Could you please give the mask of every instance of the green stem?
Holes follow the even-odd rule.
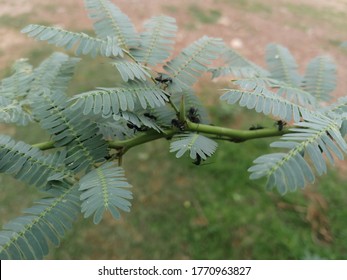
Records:
[[[130,139],[117,141],[110,141],[109,144],[109,148],[113,149],[122,150],[122,154],[123,154],[131,148],[139,145],[159,139],[164,138],[170,138],[178,132],[175,130],[166,130],[161,133],[160,133],[156,131],[149,131],[145,133],[141,134],[136,137]]]
[[[220,140],[229,141],[237,143],[254,139],[271,137],[280,136],[287,133],[293,133],[287,128],[280,131],[276,128],[267,128],[256,130],[241,130],[209,125],[194,123],[186,120],[186,132],[189,131],[198,132],[210,135],[215,139]],[[108,141],[108,147],[111,149],[115,149],[119,151],[122,156],[130,149],[136,146],[150,142],[162,138],[170,139],[176,134],[181,134],[185,132],[178,129],[165,129],[162,133],[152,130],[142,133],[133,138],[125,140]],[[55,148],[53,141],[34,144],[33,146],[43,150]]]
[[[208,134],[212,134],[216,136],[222,138],[226,138],[224,137],[230,138],[229,141],[240,142],[253,139],[280,136],[286,133],[291,133],[291,131],[287,128],[279,131],[277,127],[275,128],[267,128],[255,130],[240,130],[221,127],[194,123],[186,120],[187,126],[190,131],[194,131]]]

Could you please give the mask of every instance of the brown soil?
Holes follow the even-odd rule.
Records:
[[[257,63],[264,65],[264,49],[268,43],[275,42],[288,47],[299,62],[302,72],[305,65],[312,57],[323,54],[331,55],[338,62],[339,84],[337,92],[341,96],[347,86],[347,64],[346,53],[338,47],[338,43],[347,39],[347,28],[337,27],[335,14],[343,20],[341,14],[347,12],[347,2],[339,0],[330,1],[318,0],[265,0],[261,1],[239,0],[235,1],[221,0],[207,0],[203,1],[185,0],[168,1],[164,0],[112,0],[132,19],[139,29],[145,19],[158,14],[167,14],[176,18],[179,26],[176,49],[178,50],[203,35],[221,37],[239,50],[243,55]],[[49,1],[39,0],[1,0],[0,17],[10,16],[14,20],[21,16],[29,16],[31,22],[43,22],[77,30],[91,29],[91,23],[86,14],[83,7],[83,1],[60,0],[58,5]],[[16,30],[0,26],[0,63],[5,67],[29,49],[34,43]],[[207,24],[201,23],[188,11],[191,6],[197,6],[201,9],[207,11],[212,9],[221,12],[221,16],[217,24]],[[313,13],[320,10],[321,14]],[[190,31],[188,26],[194,26]],[[328,15],[323,17],[325,11]],[[303,12],[299,12],[301,6]]]

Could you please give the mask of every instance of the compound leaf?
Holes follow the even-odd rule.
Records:
[[[122,111],[134,111],[136,103],[139,103],[143,109],[159,107],[164,105],[168,101],[168,97],[165,92],[156,86],[156,85],[143,82],[133,82],[127,83],[126,87],[108,88],[99,88],[96,90],[77,95],[69,100],[74,102],[71,108],[74,110],[79,110],[82,106],[84,115],[93,114],[99,114],[105,117],[109,117],[113,114],[118,114]]]
[[[33,79],[32,66],[24,59],[20,59],[12,66],[13,74],[9,77],[3,79],[0,84],[0,122],[10,123],[14,123],[20,125],[25,125],[32,121],[32,116],[28,110],[30,101],[26,99],[32,83]]]
[[[41,259],[48,254],[48,245],[50,241],[57,247],[67,230],[71,229],[72,225],[80,211],[79,191],[77,187],[71,187],[63,186],[54,189],[61,191],[56,192],[53,198],[47,198],[37,201],[35,205],[28,209],[24,210],[25,216],[18,217],[5,224],[2,231],[0,231],[0,253],[1,259]]]
[[[35,185],[38,187],[46,186],[46,188],[52,187],[48,183],[52,180],[61,180],[64,178],[72,175],[69,170],[65,167],[64,162],[66,155],[65,151],[60,152],[60,151],[53,154],[45,155],[42,151],[23,142],[15,142],[11,137],[2,135],[0,137],[0,172],[11,174],[15,177],[31,185]]]
[[[123,81],[128,82],[129,80],[133,80],[137,79],[142,81],[146,81],[151,76],[144,67],[139,64],[135,62],[133,62],[123,59],[118,59],[111,63],[116,69],[117,67],[117,69],[121,76],[123,80]]]
[[[306,91],[311,93],[317,100],[324,101],[329,101],[331,98],[330,93],[335,89],[336,85],[336,65],[330,57],[326,56],[319,56],[310,61],[307,67],[305,75],[302,82],[302,86]]]
[[[171,52],[173,49],[174,40],[171,39],[175,37],[176,30],[177,32],[176,20],[173,18],[165,16],[157,16],[153,17],[144,24],[145,30],[144,32],[140,34],[141,38],[141,44],[138,48],[131,51],[132,55],[136,58],[136,60],[145,65],[154,66],[162,62],[169,57]]]
[[[212,72],[212,78],[216,78],[221,76],[225,76],[232,75],[236,77],[243,78],[262,77],[266,77],[270,75],[268,71],[255,64],[244,57],[234,50],[230,48],[226,48],[226,49],[222,56],[226,63],[226,65],[216,68],[210,68],[208,72]]]
[[[29,105],[27,101],[18,101],[14,99],[10,99],[5,97],[0,96],[0,122],[9,123],[14,123],[18,125],[26,125],[30,122],[32,121],[32,116],[26,109]]]
[[[66,50],[69,50],[75,47],[75,54],[78,56],[82,55],[90,54],[94,57],[97,55],[108,57],[115,57],[124,55],[122,48],[118,45],[117,38],[109,36],[103,39],[94,38],[84,33],[79,33],[67,31],[61,28],[55,27],[48,27],[40,25],[32,24],[22,29],[22,33],[25,33],[29,36],[41,41],[46,41],[50,44],[60,47],[65,47]]]
[[[40,121],[40,126],[49,132],[56,147],[60,147],[67,146],[67,155],[65,162],[69,169],[78,172],[86,168],[90,168],[96,163],[104,161],[107,154],[107,143],[102,137],[96,124],[89,119],[84,118],[82,111],[74,111],[66,107],[67,101],[59,95],[52,94],[49,90],[44,89],[36,95],[36,100],[34,108],[34,114]]]
[[[247,170],[251,172],[250,179],[257,179],[263,177],[268,177],[267,187],[272,188],[276,186],[279,192],[283,194],[289,190],[293,191],[298,188],[302,188],[308,183],[313,183],[315,176],[308,162],[303,156],[307,154],[319,176],[326,173],[327,169],[324,156],[334,165],[333,154],[343,160],[343,153],[347,153],[347,145],[339,130],[342,121],[336,121],[322,115],[318,116],[308,116],[305,121],[296,123],[296,127],[291,129],[292,133],[283,135],[280,141],[273,142],[270,146],[279,148],[288,149],[288,153],[274,153],[261,156],[254,161],[255,165]]]
[[[221,100],[225,101],[229,104],[234,104],[238,102],[240,106],[245,107],[249,109],[253,109],[266,115],[270,114],[283,120],[289,121],[294,120],[295,122],[299,122],[301,117],[307,117],[305,116],[315,113],[310,108],[295,103],[283,97],[284,93],[288,95],[288,91],[280,94],[276,94],[268,89],[265,84],[259,83],[253,79],[249,80],[239,80],[234,83],[242,88],[240,89],[231,89],[224,93],[220,98]],[[304,100],[302,96],[302,100]]]
[[[138,36],[133,25],[127,15],[122,12],[118,7],[108,0],[85,0],[85,5],[89,12],[89,16],[94,22],[94,29],[98,37],[104,40],[109,37],[115,38],[114,43],[122,48],[128,49],[129,48],[138,46]]]
[[[170,152],[177,152],[175,157],[179,158],[183,156],[186,152],[190,152],[189,153],[190,158],[197,159],[198,155],[201,159],[205,160],[213,154],[216,150],[218,146],[216,142],[202,135],[195,133],[191,133],[187,134],[181,134],[174,137],[174,141],[171,142],[170,147]]]
[[[115,219],[120,219],[120,214],[119,210],[129,212],[131,204],[128,200],[132,199],[132,194],[130,190],[131,186],[126,180],[124,176],[124,170],[120,167],[114,165],[114,163],[106,163],[86,174],[86,175],[81,178],[79,190],[82,191],[80,198],[82,202],[82,210],[85,218],[94,215],[93,221],[96,224],[100,222],[105,211],[109,210]]]
[[[65,98],[66,91],[74,73],[77,63],[81,60],[78,58],[74,58],[60,52],[56,52],[42,62],[38,67],[34,69],[33,74],[33,81],[31,84],[29,94],[29,98],[37,96],[37,92],[39,92],[43,89],[47,89],[54,94],[61,97],[61,100]]]
[[[295,87],[299,87],[301,82],[301,78],[298,72],[298,67],[294,58],[287,48],[277,44],[269,44],[266,49],[266,61],[272,78],[282,81],[290,85]]]
[[[208,70],[206,65],[210,64],[213,60],[217,59],[219,55],[223,52],[224,48],[224,44],[222,40],[205,36],[200,39],[196,41],[186,48],[176,57],[165,65],[164,68],[169,74],[172,80],[172,81],[169,85],[169,89],[174,92],[180,92],[185,89],[189,89],[202,74]]]

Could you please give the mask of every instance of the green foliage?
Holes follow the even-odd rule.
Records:
[[[309,114],[310,108],[305,107],[301,105],[295,103],[291,100],[278,94],[273,94],[273,92],[268,89],[264,83],[259,85],[259,81],[254,79],[250,80],[239,80],[234,83],[240,86],[241,89],[233,89],[229,90],[221,96],[221,100],[225,101],[229,104],[233,104],[239,101],[239,105],[243,107],[247,107],[249,109],[254,109],[258,112],[264,113],[266,115],[272,114],[274,116],[284,120],[289,121],[293,119],[296,122],[300,120],[301,116]],[[302,100],[305,96],[301,96]],[[264,80],[260,80],[261,82]]]
[[[307,117],[304,122],[300,122],[296,123],[297,128],[289,129],[297,133],[285,134],[280,141],[273,142],[270,147],[289,149],[290,153],[275,153],[262,156],[258,158],[254,161],[255,165],[248,170],[252,173],[250,179],[257,179],[264,176],[268,177],[267,185],[270,188],[277,186],[279,191],[284,194],[288,190],[294,191],[298,187],[304,188],[306,182],[313,183],[314,179],[314,175],[308,163],[304,158],[304,154],[307,153],[318,174],[321,175],[327,172],[327,168],[323,154],[328,158],[331,164],[334,164],[333,154],[342,160],[344,154],[340,151],[347,152],[347,146],[339,131],[340,125],[337,125],[336,122],[323,116],[318,117]]]
[[[115,67],[116,67],[124,81],[127,82],[130,80],[139,80],[146,81],[147,78],[151,75],[142,67],[139,64],[125,60],[124,60],[119,59],[111,64]]]
[[[8,136],[3,135],[0,138],[1,155],[0,164],[0,171],[6,173],[13,175],[16,178],[22,180],[27,183],[39,187],[51,188],[51,184],[58,180],[61,180],[66,177],[71,175],[71,172],[64,167],[64,161],[67,153],[59,151],[53,154],[47,155],[43,154],[43,152],[36,148],[22,142],[16,142]]]
[[[71,187],[61,183],[55,185],[53,190],[50,193],[51,197],[44,198],[36,202],[36,205],[24,210],[25,216],[15,218],[4,226],[4,230],[0,232],[0,259],[42,259],[48,252],[48,241],[57,246],[67,230],[72,228],[72,224],[76,218],[80,209],[80,204],[77,187]]]
[[[168,62],[164,67],[164,68],[169,74],[172,80],[169,86],[169,90],[173,92],[180,92],[189,89],[203,73],[207,71],[208,69],[206,65],[210,64],[211,61],[217,59],[219,54],[223,51],[224,44],[221,39],[211,38],[205,36],[200,39],[196,41],[186,48],[176,57]]]
[[[93,38],[84,33],[76,33],[67,31],[60,28],[54,27],[48,27],[39,25],[31,24],[22,30],[23,33],[27,33],[29,37],[30,36],[42,41],[48,41],[48,43],[53,44],[57,46],[61,46],[68,50],[76,46],[75,55],[83,55],[91,53],[94,58],[97,54],[108,57],[113,56],[123,56],[122,49],[118,45],[117,38],[113,37],[108,37],[104,39]]]
[[[108,0],[85,0],[85,4],[86,8],[89,12],[89,16],[94,22],[94,29],[97,35],[97,37],[104,40],[110,37],[116,38],[116,45],[118,45],[122,48],[126,48],[137,47],[139,43],[138,39],[139,39],[134,27],[127,15],[121,12],[120,9]]]
[[[221,39],[204,36],[183,49],[176,57],[170,59],[177,27],[174,19],[164,16],[150,18],[144,25],[144,32],[138,34],[129,18],[108,0],[85,0],[86,9],[94,23],[95,37],[58,28],[31,24],[21,31],[33,38],[68,49],[75,48],[75,54],[81,58],[71,57],[62,53],[54,53],[35,68],[22,59],[15,64],[12,76],[3,80],[0,86],[0,118],[2,122],[25,125],[31,122],[38,123],[50,136],[50,141],[31,145],[15,141],[8,136],[0,136],[0,170],[36,187],[40,193],[50,197],[39,200],[38,204],[26,210],[26,216],[16,218],[8,223],[0,234],[0,256],[4,259],[30,259],[43,258],[48,252],[48,241],[57,246],[80,212],[87,218],[93,216],[93,223],[100,223],[107,211],[117,220],[120,216],[120,210],[130,212],[132,193],[122,167],[122,159],[131,148],[161,138],[171,141],[170,150],[179,158],[188,153],[194,164],[199,165],[213,155],[217,148],[217,140],[239,143],[251,139],[274,136],[282,136],[281,141],[275,141],[270,146],[285,151],[261,156],[254,161],[255,165],[249,168],[251,180],[266,177],[268,189],[276,187],[281,194],[301,188],[315,179],[311,164],[319,176],[327,171],[325,159],[334,164],[334,155],[343,160],[343,153],[347,153],[347,145],[343,137],[346,131],[345,99],[340,99],[336,104],[323,108],[318,101],[329,101],[336,84],[336,68],[331,59],[324,57],[314,58],[309,64],[304,76],[300,76],[295,59],[285,47],[271,43],[266,50],[267,69],[261,68],[226,46]],[[279,118],[276,128],[241,130],[211,125],[206,108],[192,90],[194,84],[205,72],[211,72],[213,78],[232,74],[234,86],[221,96],[221,100]],[[120,75],[122,83],[116,79],[113,87],[99,87],[67,97],[68,86],[78,63],[87,54],[107,59]],[[211,63],[219,59],[225,63],[219,67]],[[291,122],[291,127],[287,128],[284,121]]]
[[[321,56],[314,59],[310,61],[307,67],[306,73],[303,79],[303,88],[310,93],[315,96],[318,101],[329,101],[331,98],[330,93],[335,89],[336,85],[336,67],[331,58],[329,57]]]
[[[313,183],[315,176],[309,165],[312,162],[319,176],[327,172],[325,158],[334,165],[333,154],[342,160],[347,147],[343,136],[346,132],[346,116],[343,109],[344,105],[343,98],[336,104],[323,108],[319,105],[319,101],[327,101],[331,99],[330,95],[336,85],[336,66],[329,57],[316,57],[308,64],[305,75],[302,77],[298,72],[298,67],[294,58],[287,49],[280,45],[270,44],[266,51],[266,58],[269,69],[270,75],[263,71],[261,72],[254,66],[246,60],[236,60],[234,69],[232,65],[228,71],[211,70],[218,76],[222,76],[231,72],[240,78],[234,81],[237,88],[228,89],[220,98],[230,104],[236,104],[266,115],[272,115],[286,122],[294,122],[294,126],[282,137],[281,141],[274,142],[269,146],[285,149],[289,151],[264,155],[253,161],[255,165],[249,168],[250,179],[256,179],[267,176],[267,188],[277,187],[278,191],[283,194],[289,190],[294,191],[299,187],[303,188],[307,183]],[[284,128],[282,123],[280,129]]]
[[[173,50],[174,39],[177,29],[176,22],[174,18],[169,17],[165,16],[157,16],[159,17],[154,17],[147,21],[144,25],[145,31],[140,34],[141,43],[140,47],[132,51],[133,55],[137,61],[145,65],[154,66],[168,58]]]
[[[225,48],[223,55],[226,64],[217,68],[210,68],[209,71],[212,72],[213,78],[218,78],[216,77],[231,75],[237,77],[250,77],[261,76],[265,77],[270,75],[266,70],[258,66],[241,55],[234,50],[229,48]]]
[[[178,140],[171,142],[170,148],[170,152],[177,152],[175,157],[179,158],[182,157],[185,153],[189,151],[190,158],[194,159],[200,158],[203,160],[205,160],[212,155],[215,151],[217,147],[217,143],[214,141],[202,135],[196,134],[190,133],[192,134],[184,134],[175,136],[175,139],[178,138]]]
[[[129,82],[126,86],[115,88],[99,88],[96,90],[76,95],[69,100],[76,102],[72,106],[73,110],[83,109],[83,113],[86,115],[91,114],[104,116],[106,118],[110,116],[119,114],[123,111],[134,111],[135,107],[135,104],[139,104],[143,109],[161,107],[169,100],[166,92],[152,84],[145,82]]]
[[[96,224],[100,222],[105,210],[109,210],[114,218],[119,219],[120,215],[118,208],[128,212],[130,211],[130,204],[127,199],[132,199],[132,195],[130,191],[127,190],[130,186],[124,177],[124,172],[122,168],[116,166],[112,163],[107,163],[95,169],[91,172],[81,178],[79,190],[82,191],[81,198],[82,202],[81,209],[86,219],[94,213],[94,223]]]
[[[301,81],[301,78],[298,72],[298,67],[294,58],[291,54],[288,49],[279,45],[275,44],[268,44],[266,51],[266,60],[269,70],[271,74],[271,77],[277,80],[282,81],[294,87],[299,85]]]
[[[25,97],[27,96],[29,89],[29,85],[33,79],[32,67],[25,59],[21,59],[16,62],[13,67],[13,74],[9,77],[2,80],[0,87],[0,121],[7,123],[15,123],[21,125],[25,125],[31,121],[31,116],[26,109],[29,105],[29,104]]]

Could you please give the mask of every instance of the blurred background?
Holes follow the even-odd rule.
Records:
[[[80,219],[62,242],[60,248],[52,250],[49,259],[347,259],[347,205],[346,163],[340,161],[337,166],[304,190],[280,196],[276,191],[266,192],[263,181],[249,181],[247,169],[256,157],[269,151],[268,146],[273,139],[246,142],[241,144],[221,143],[217,152],[206,165],[196,166],[187,158],[177,159],[168,152],[169,143],[162,140],[132,149],[124,160],[126,174],[133,187],[134,196],[132,211],[117,221],[108,216],[96,227],[90,220]],[[272,42],[286,46],[296,58],[302,74],[308,61],[318,55],[327,54],[333,57],[338,65],[338,86],[336,90],[336,98],[347,93],[347,52],[338,46],[347,39],[347,0],[326,1],[322,0],[207,0],[203,1],[181,0],[172,1],[160,0],[111,0],[136,23],[137,30],[142,30],[142,22],[151,16],[165,14],[176,18],[179,29],[177,36],[176,52],[203,35],[221,37],[232,47],[249,59],[264,67],[265,46]],[[18,32],[29,23],[60,26],[66,29],[92,34],[92,24],[85,12],[82,0],[63,0],[55,1],[33,0],[0,0],[0,73],[2,78],[10,74],[11,64],[15,60],[26,56],[35,67],[53,51],[64,51],[44,43],[35,42]],[[195,87],[197,94],[207,104],[213,124],[246,129],[254,125],[273,126],[273,120],[234,106],[227,106],[219,102],[220,93],[217,89],[227,86],[227,80],[211,82],[207,74]],[[118,79],[114,70],[109,67],[105,60],[85,57],[78,67],[68,94],[79,93],[100,86],[114,86]],[[7,175],[0,175],[0,225],[19,214],[22,209],[31,205],[33,199],[40,197],[34,189],[19,183]],[[24,128],[0,124],[0,133],[31,143],[43,142],[49,138],[35,125]]]

